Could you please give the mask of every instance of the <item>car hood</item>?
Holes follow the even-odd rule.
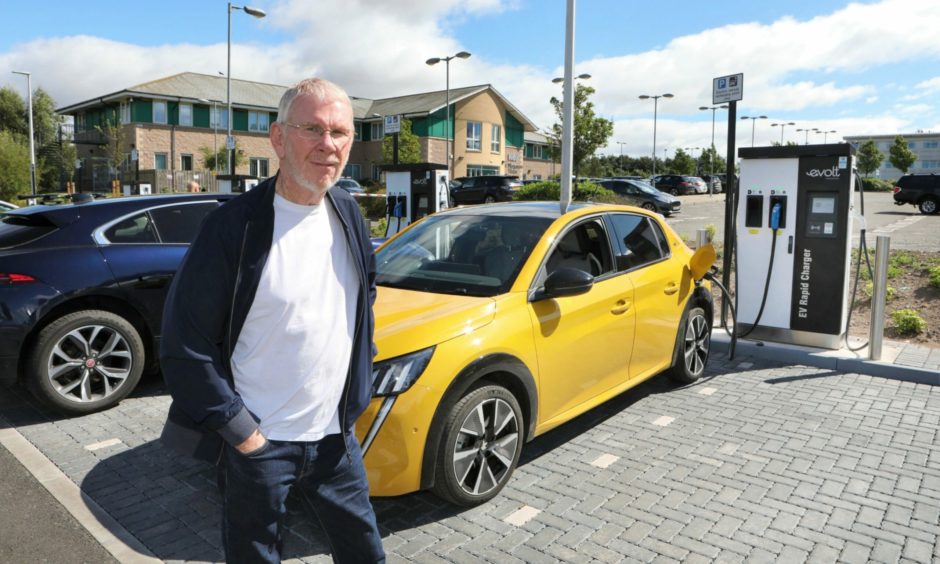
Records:
[[[475,330],[491,322],[495,314],[495,300],[487,297],[461,296],[399,289],[379,286],[374,308],[376,323],[375,340],[378,350],[378,361],[406,354],[435,345]]]

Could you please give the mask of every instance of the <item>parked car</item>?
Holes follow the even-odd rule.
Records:
[[[522,187],[522,183],[517,176],[499,175],[491,175],[487,176],[463,177],[455,179],[458,185],[451,188],[451,198],[455,205],[487,203],[511,201],[515,191]]]
[[[357,181],[351,178],[341,178],[336,182],[335,186],[342,188],[348,192],[353,195],[362,194],[366,192]]]
[[[0,214],[9,211],[19,208],[19,206],[15,204],[6,201],[0,200]]]
[[[77,204],[37,205],[8,212],[0,220],[0,298],[5,314],[0,317],[0,378],[19,378],[35,396],[66,414],[81,414],[113,406],[133,390],[144,371],[155,372],[163,306],[167,289],[204,216],[234,195],[200,193],[104,199]]]
[[[373,400],[357,424],[373,496],[395,496],[427,488],[455,504],[470,506],[492,499],[505,486],[520,459],[524,443],[660,373],[686,384],[702,376],[708,359],[713,305],[707,283],[696,281],[696,265],[710,264],[715,257],[709,245],[695,255],[658,214],[628,206],[575,203],[561,216],[557,202],[514,202],[450,209],[422,219],[386,242],[377,252],[376,355]]]
[[[655,188],[661,191],[666,192],[674,196],[689,194],[700,194],[708,192],[706,182],[701,178],[694,176],[668,174],[653,176],[650,182]]]
[[[894,204],[899,205],[909,204],[917,206],[922,214],[937,214],[940,201],[940,176],[933,174],[909,175],[902,176],[894,187]]]
[[[715,194],[723,192],[723,185],[721,180],[716,173],[715,175],[704,175],[700,178],[706,183],[706,193],[711,193]]]
[[[681,202],[676,197],[658,190],[648,183],[636,180],[623,180],[612,179],[600,181],[600,185],[609,190],[630,200],[633,205],[668,216],[679,212],[681,208]]]

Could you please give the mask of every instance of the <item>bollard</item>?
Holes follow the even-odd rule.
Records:
[[[705,245],[709,243],[708,236],[708,231],[704,229],[698,229],[696,233],[697,234],[696,243],[696,249],[701,248]]]
[[[890,236],[877,236],[876,241],[874,273],[873,280],[869,342],[869,360],[881,360],[884,326],[884,321],[887,285],[887,270],[889,254]]]

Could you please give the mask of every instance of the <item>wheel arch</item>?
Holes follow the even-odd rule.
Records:
[[[506,354],[493,354],[479,358],[464,368],[452,381],[443,395],[434,413],[425,444],[421,470],[420,489],[430,489],[434,484],[440,442],[444,427],[444,421],[451,408],[459,401],[474,384],[485,382],[499,385],[505,388],[516,397],[526,421],[524,443],[533,438],[538,412],[538,398],[535,380],[526,365],[516,357]]]
[[[706,289],[704,285],[698,284],[687,302],[684,310],[681,319],[685,319],[686,314],[695,307],[701,307],[705,312],[707,320],[714,320],[714,303],[711,293]],[[675,366],[679,359],[682,350],[683,334],[683,329],[681,326],[677,328],[676,340],[675,340],[671,366]]]

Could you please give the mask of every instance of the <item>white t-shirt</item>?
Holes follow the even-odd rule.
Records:
[[[358,276],[339,217],[327,199],[315,206],[298,205],[275,194],[273,241],[255,297],[235,347],[231,361],[236,389],[249,410],[260,418],[261,433],[269,439],[291,441],[315,441],[341,431],[338,409],[349,366],[359,291]]]

